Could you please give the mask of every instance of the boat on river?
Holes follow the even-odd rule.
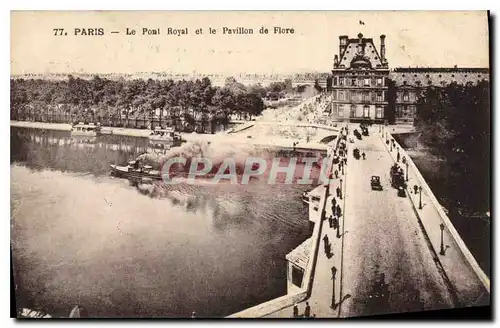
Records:
[[[74,141],[81,142],[92,143],[96,141],[97,137],[101,135],[101,127],[99,123],[97,125],[93,123],[86,124],[82,122],[72,125],[71,132],[71,136]]]
[[[152,130],[149,136],[149,140],[153,142],[164,141],[169,141],[173,143],[178,142],[180,142],[181,138],[181,136],[179,133],[175,132],[174,128],[169,128],[171,127],[163,128],[157,127],[153,130]]]
[[[111,174],[116,177],[129,179],[130,180],[141,180],[146,179],[157,180],[161,180],[162,178],[161,172],[152,168],[152,166],[146,165],[140,166],[138,161],[137,160],[133,161],[130,161],[127,166],[110,165],[111,170]]]
[[[74,136],[80,136],[95,137],[100,135],[101,133],[101,127],[99,123],[97,125],[93,123],[86,124],[82,122],[81,122],[72,126],[71,131],[71,135]]]

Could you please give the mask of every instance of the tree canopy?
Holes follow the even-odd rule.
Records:
[[[78,120],[85,118],[89,120],[98,120],[111,117],[125,117],[127,121],[136,118],[147,120],[154,116],[161,116],[166,115],[169,120],[181,120],[193,131],[198,125],[205,126],[207,121],[216,121],[223,124],[228,124],[230,115],[237,115],[248,118],[261,114],[264,108],[263,98],[268,92],[259,85],[247,87],[231,78],[226,81],[226,85],[222,87],[213,86],[209,78],[176,81],[170,80],[137,79],[131,80],[120,79],[112,80],[95,76],[89,80],[68,76],[67,80],[62,81],[34,79],[11,79],[11,118],[16,119],[24,119],[31,114],[38,118],[42,114],[67,114]]]

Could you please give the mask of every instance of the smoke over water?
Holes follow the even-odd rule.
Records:
[[[138,157],[143,164],[151,165],[155,169],[162,171],[163,182],[170,184],[176,184],[183,182],[208,184],[213,183],[240,183],[245,184],[254,179],[266,181],[270,184],[281,183],[298,183],[312,185],[322,183],[326,178],[329,168],[324,165],[324,157],[318,154],[316,157],[302,156],[295,154],[281,155],[264,150],[260,150],[250,145],[242,145],[237,147],[227,144],[211,144],[207,142],[191,142],[180,147],[171,149],[165,156],[153,154],[144,154]],[[152,186],[160,187],[162,183],[156,183],[152,185],[140,187],[142,193],[161,193]],[[181,178],[190,178],[185,181]]]

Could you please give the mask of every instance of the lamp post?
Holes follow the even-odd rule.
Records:
[[[331,308],[334,309],[335,309],[336,305],[335,298],[335,284],[337,269],[334,267],[331,268],[332,278],[332,297]]]
[[[419,195],[420,193],[419,200],[419,209],[422,209],[422,188],[423,187],[419,186]]]
[[[445,255],[445,250],[444,246],[443,235],[444,227],[445,227],[443,223],[440,224],[441,234],[441,240],[440,251],[440,255]]]
[[[407,160],[405,161],[406,167],[406,181],[407,183],[409,179],[408,176],[408,161]]]

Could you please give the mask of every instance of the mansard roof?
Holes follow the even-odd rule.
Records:
[[[377,49],[375,46],[372,38],[352,38],[347,40],[347,43],[345,48],[339,59],[339,66],[343,66],[346,68],[359,68],[357,67],[352,67],[351,64],[356,63],[361,66],[370,66],[373,68],[382,68],[383,66]],[[369,65],[363,65],[363,61],[369,63]]]

